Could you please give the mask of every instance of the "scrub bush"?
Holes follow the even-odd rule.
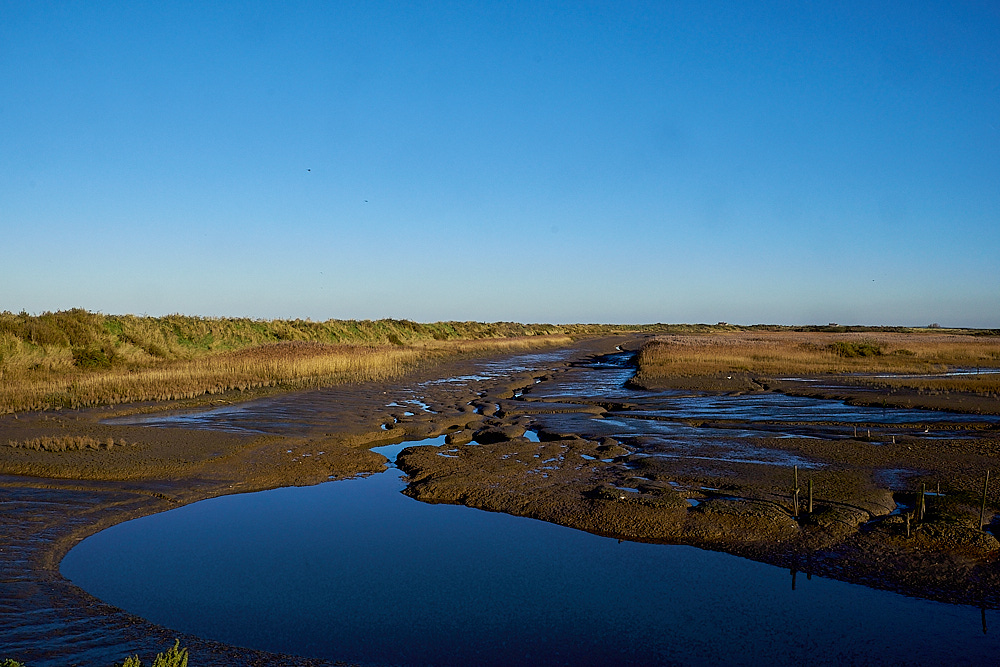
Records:
[[[180,648],[179,644],[179,640],[175,640],[175,645],[166,652],[158,654],[152,663],[152,667],[187,667],[188,663],[188,650]],[[122,667],[142,667],[143,664],[137,656],[131,656],[123,663]]]
[[[72,355],[76,366],[83,369],[106,369],[111,368],[113,352],[110,356],[106,350],[98,348],[73,348]]]
[[[881,356],[883,352],[881,347],[877,342],[869,340],[863,340],[859,341],[838,341],[831,344],[830,347],[836,354],[842,357],[849,358]]]

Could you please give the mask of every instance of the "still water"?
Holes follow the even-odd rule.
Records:
[[[457,506],[424,504],[402,495],[401,473],[392,467],[386,472],[359,479],[218,498],[117,525],[83,541],[63,559],[62,574],[95,596],[167,627],[242,646],[366,664],[432,665],[791,664],[807,659],[813,664],[985,664],[1000,656],[1000,614],[987,610],[984,619],[995,627],[984,635],[981,610],[919,600],[799,573],[794,581],[789,571],[722,554],[685,547],[622,542],[543,522]]]

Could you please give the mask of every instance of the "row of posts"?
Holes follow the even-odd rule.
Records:
[[[793,516],[799,519],[800,496],[801,490],[799,483],[797,465],[793,467],[794,480],[793,485]],[[987,469],[983,487],[980,516],[979,520],[979,530],[985,530],[985,517],[990,471]],[[919,502],[914,513],[917,521],[923,521],[926,513],[926,483],[922,483]],[[813,495],[813,480],[808,479],[808,515],[812,515],[814,510]],[[907,538],[911,533],[911,514],[907,513],[906,518]],[[937,486],[937,497],[941,495],[939,482]]]

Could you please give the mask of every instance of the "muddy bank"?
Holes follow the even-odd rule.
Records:
[[[549,440],[535,442],[519,437],[496,443],[407,448],[397,462],[412,478],[407,494],[422,501],[456,503],[554,522],[610,537],[669,544],[685,544],[736,554],[764,562],[945,602],[997,607],[1000,570],[995,566],[1000,544],[992,534],[978,529],[979,512],[972,494],[952,489],[925,498],[926,512],[922,521],[912,518],[908,536],[904,511],[919,504],[919,493],[895,492],[879,484],[877,471],[861,462],[839,463],[846,455],[824,457],[820,447],[808,442],[773,441],[765,444],[811,455],[827,465],[821,470],[799,471],[799,517],[795,517],[792,470],[744,463],[713,464],[703,460],[668,459],[633,454],[617,443],[542,432]],[[912,466],[919,479],[937,479],[949,473],[958,485],[977,480],[968,470],[986,470],[988,459],[966,468],[969,457],[939,463],[910,456],[896,459],[898,466]],[[810,512],[808,490],[810,481],[815,491]]]
[[[776,391],[791,395],[843,401],[853,405],[894,408],[935,410],[961,413],[993,415],[1000,414],[1000,398],[968,391],[944,391],[922,390],[905,387],[882,386],[875,381],[841,375],[815,375],[789,379],[742,372],[725,372],[706,375],[645,377],[640,381],[634,379],[628,384],[636,389],[657,390],[679,390],[725,392],[747,392]]]
[[[784,400],[766,380],[730,375],[670,384],[666,392],[595,391],[596,396],[566,397],[581,387],[570,368],[554,391],[530,390],[512,400],[502,400],[477,430],[452,435],[450,444],[438,448],[414,447],[403,450],[397,464],[412,477],[407,493],[425,502],[455,503],[536,518],[622,539],[689,545],[736,554],[764,562],[944,602],[997,607],[1000,545],[993,532],[996,493],[992,485],[980,528],[982,485],[1000,454],[1000,424],[995,420],[913,411],[900,415],[874,410],[853,414],[849,408],[831,408],[832,417],[811,417],[807,409]],[[727,419],[697,416],[705,404],[746,402]],[[996,415],[995,403],[983,411]]]
[[[783,392],[792,395],[809,396],[831,400],[841,400],[850,404],[878,407],[914,408],[973,414],[1000,414],[1000,401],[997,397],[962,391],[924,391],[902,387],[882,387],[842,378],[829,378],[817,377],[808,382],[781,380],[764,381],[768,389]]]

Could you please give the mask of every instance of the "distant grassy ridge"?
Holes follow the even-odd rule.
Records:
[[[867,330],[863,333],[791,330],[742,330],[702,334],[657,336],[643,345],[638,356],[637,384],[653,385],[665,378],[704,376],[740,372],[766,377],[861,373],[870,374],[914,374],[935,373],[958,368],[1000,369],[1000,336],[980,331],[905,330],[901,331]],[[886,378],[864,379],[864,383],[884,386],[946,391],[971,391],[976,393],[1000,395],[1000,374],[993,373],[945,378]]]
[[[763,352],[758,347],[718,357],[718,346],[700,351],[694,360],[663,353],[662,342],[669,339],[693,341],[708,334],[716,341],[742,336],[789,338],[795,335],[841,335],[846,344],[860,332],[881,336],[903,335],[917,330],[880,327],[809,327],[645,324],[641,325],[578,324],[569,325],[462,322],[419,323],[407,320],[257,320],[245,318],[212,318],[171,315],[163,317],[107,315],[77,309],[36,315],[0,312],[0,414],[56,407],[75,407],[176,399],[278,386],[297,387],[394,378],[423,362],[444,357],[568,344],[572,337],[640,333],[667,336],[643,352],[641,373],[698,373],[697,369],[738,367],[782,369],[786,372],[838,372],[860,367],[826,348],[805,353],[806,346],[786,345]],[[963,339],[1000,340],[999,331],[964,332]],[[925,367],[931,358],[917,352],[907,368]]]
[[[394,378],[422,361],[447,356],[521,349],[570,343],[570,339],[555,326],[508,323],[449,322],[424,324],[403,320],[354,321],[256,320],[241,318],[204,318],[184,316],[149,317],[105,315],[78,309],[38,315],[0,313],[0,413],[59,407],[75,407],[152,400],[167,400],[272,386],[306,386]]]
[[[38,315],[0,313],[0,365],[15,362],[32,363],[47,360],[51,363],[74,363],[78,366],[124,365],[160,359],[189,359],[211,352],[233,351],[275,342],[305,341],[335,344],[401,345],[433,340],[504,338],[562,333],[561,328],[550,325],[526,325],[514,323],[444,322],[425,324],[404,320],[332,320],[321,322],[306,320],[256,320],[245,318],[209,318],[172,315],[161,317],[143,317],[131,315],[106,315],[75,309]]]

